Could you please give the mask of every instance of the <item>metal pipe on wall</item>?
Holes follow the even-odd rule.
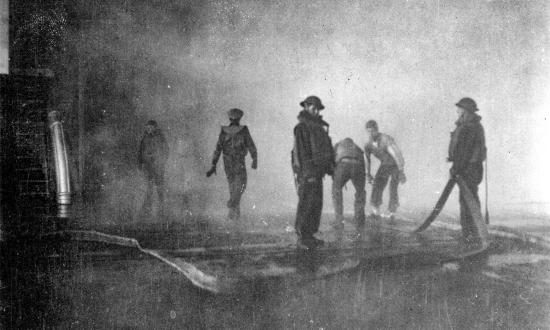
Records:
[[[64,205],[71,204],[71,193],[70,180],[65,138],[62,125],[58,111],[51,111],[48,115],[52,143],[56,177],[56,185],[57,203]]]

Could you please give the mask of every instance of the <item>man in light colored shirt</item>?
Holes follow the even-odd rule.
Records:
[[[406,178],[404,171],[404,159],[400,150],[392,137],[386,134],[380,133],[377,122],[373,120],[369,120],[366,124],[366,129],[369,139],[365,146],[365,155],[367,159],[367,178],[369,183],[373,184],[373,188],[370,201],[372,209],[371,217],[378,217],[380,214],[380,206],[382,203],[382,195],[389,179],[390,181],[390,197],[387,216],[392,218],[399,205],[398,188],[399,183],[406,183]],[[374,179],[371,174],[371,155],[373,155],[381,162]]]

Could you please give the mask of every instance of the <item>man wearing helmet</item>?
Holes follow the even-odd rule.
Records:
[[[404,173],[404,159],[400,150],[392,137],[388,135],[379,132],[377,122],[373,120],[369,120],[366,124],[366,129],[369,139],[365,146],[365,153],[367,160],[367,177],[369,182],[373,184],[373,189],[371,195],[371,201],[372,212],[370,217],[377,217],[381,214],[379,209],[382,202],[382,198],[383,192],[390,179],[390,196],[388,208],[389,213],[388,215],[391,219],[399,206],[398,189],[398,184],[406,182],[406,177]],[[371,153],[380,160],[380,165],[374,178],[371,176]]]
[[[245,160],[246,154],[249,152],[252,158],[252,168],[257,170],[257,150],[247,126],[240,125],[240,120],[244,114],[242,110],[234,108],[228,111],[228,115],[231,125],[222,127],[213,157],[211,169],[205,174],[209,177],[216,172],[216,166],[222,151],[223,153],[224,167],[229,186],[230,199],[227,203],[229,210],[229,220],[238,220],[240,217],[240,201],[246,187],[247,181],[247,176]]]
[[[319,113],[325,108],[317,96],[310,96],[300,103],[303,109],[298,116],[299,123],[294,127],[294,147],[292,151],[292,165],[298,187],[298,202],[295,227],[298,238],[298,247],[310,248],[321,245],[323,241],[312,236],[318,231],[321,216],[323,200],[323,178],[325,174],[332,175],[334,170],[334,152],[328,132],[329,125],[322,118]]]
[[[480,204],[478,193],[478,186],[481,182],[483,178],[483,166],[482,162],[486,159],[486,149],[484,131],[481,121],[481,117],[475,113],[479,110],[474,100],[466,97],[456,103],[458,118],[456,122],[456,128],[451,134],[451,138],[449,146],[449,154],[448,161],[452,162],[452,166],[450,170],[451,177],[460,176],[465,182],[467,187],[473,195],[476,203]],[[475,239],[476,232],[474,220],[472,215],[468,208],[465,195],[462,189],[460,191],[460,219],[463,235],[466,240]]]

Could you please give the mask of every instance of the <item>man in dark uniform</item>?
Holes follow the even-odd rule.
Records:
[[[317,96],[310,96],[300,103],[303,109],[298,116],[299,123],[294,127],[294,147],[292,153],[292,165],[297,181],[299,199],[298,203],[295,227],[298,237],[298,246],[308,248],[322,245],[323,241],[312,236],[317,232],[319,227],[323,201],[323,178],[325,174],[332,175],[334,170],[334,152],[328,132],[329,125],[322,118],[319,113],[325,108]]]
[[[486,157],[486,149],[484,131],[481,121],[481,117],[474,112],[479,111],[474,100],[466,97],[456,103],[458,118],[456,122],[456,128],[451,134],[451,139],[449,147],[449,155],[448,160],[453,163],[450,172],[451,177],[460,176],[465,182],[467,187],[472,193],[477,204],[480,204],[478,193],[478,186],[481,182],[483,178],[483,162]],[[466,240],[476,239],[475,235],[476,231],[473,217],[467,206],[464,193],[461,188],[460,193],[460,219],[463,235]]]
[[[141,141],[138,156],[138,164],[145,175],[147,185],[146,190],[146,197],[142,209],[142,213],[150,213],[152,201],[153,185],[157,190],[159,202],[159,215],[162,216],[164,209],[164,175],[165,165],[169,154],[168,145],[156,121],[150,119],[145,126],[146,131]]]
[[[392,137],[379,131],[377,122],[373,120],[369,120],[366,124],[366,130],[370,139],[365,146],[365,154],[368,162],[367,167],[367,177],[370,183],[373,183],[373,189],[371,195],[371,202],[372,212],[370,217],[377,217],[381,214],[379,209],[382,202],[382,198],[383,192],[390,179],[390,196],[388,208],[389,213],[388,216],[391,220],[399,205],[398,190],[399,183],[406,183],[406,178],[404,172],[404,159],[400,150]],[[371,176],[371,153],[381,162],[374,178]]]
[[[207,173],[207,178],[216,172],[216,166],[222,151],[223,153],[224,167],[229,186],[230,197],[227,203],[229,210],[229,219],[237,221],[240,217],[240,201],[246,187],[247,181],[247,175],[245,161],[245,156],[249,151],[252,158],[252,168],[257,170],[257,151],[247,126],[240,125],[240,120],[244,114],[242,110],[234,108],[227,111],[231,125],[222,127],[213,157],[211,169]]]
[[[333,178],[332,191],[333,203],[336,217],[333,226],[336,230],[343,228],[343,200],[342,189],[350,179],[355,189],[354,220],[356,225],[362,225],[365,220],[365,209],[366,197],[365,184],[366,180],[364,154],[360,147],[356,145],[351,138],[347,138],[335,144],[334,148],[335,154],[335,162],[336,166]]]

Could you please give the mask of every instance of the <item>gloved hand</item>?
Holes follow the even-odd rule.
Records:
[[[404,172],[403,171],[399,173],[399,182],[402,184],[406,183],[407,179]]]
[[[257,159],[254,159],[251,166],[253,170],[254,169],[257,169],[258,164],[256,163],[258,163]]]
[[[216,166],[212,166],[208,172],[206,174],[207,177],[210,177],[212,174],[216,174]]]

